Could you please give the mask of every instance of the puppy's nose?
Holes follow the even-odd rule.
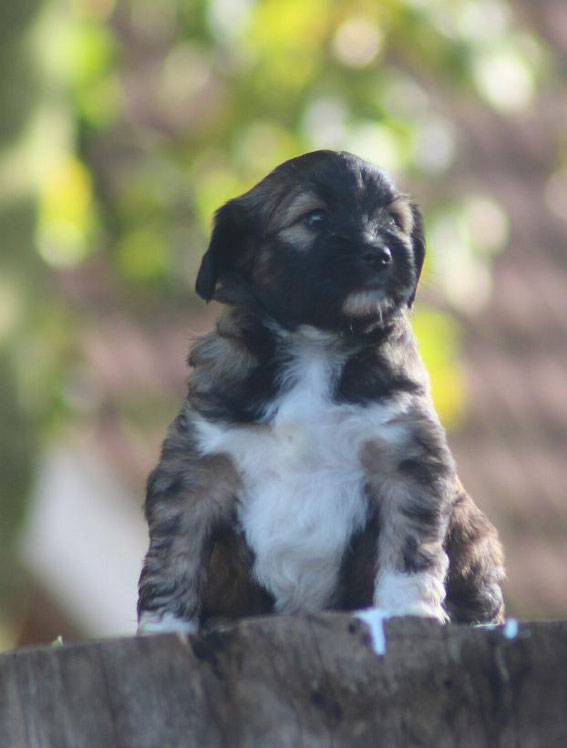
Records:
[[[384,269],[392,263],[392,255],[388,247],[380,245],[374,245],[365,247],[362,257],[363,262],[369,267],[377,270]]]

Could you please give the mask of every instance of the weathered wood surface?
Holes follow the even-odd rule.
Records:
[[[0,747],[47,746],[57,748],[111,748],[115,746],[139,748],[242,746],[387,746],[427,746],[553,748],[567,746],[567,622],[522,623],[515,637],[507,639],[501,627],[492,630],[440,625],[416,619],[396,619],[386,623],[386,654],[380,657],[372,650],[367,625],[347,615],[327,614],[310,617],[275,617],[252,620],[201,637],[163,636],[111,640],[60,647],[18,651],[0,656]]]

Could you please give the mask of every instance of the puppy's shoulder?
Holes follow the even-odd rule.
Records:
[[[254,331],[250,329],[250,323],[234,310],[230,310],[219,317],[214,329],[197,339],[190,351],[188,358],[188,362],[191,368],[189,376],[189,381],[195,384],[200,380],[208,381],[208,385],[241,379],[247,375],[250,369],[258,364],[258,355],[254,348]]]
[[[187,359],[191,369],[188,379],[188,401],[195,410],[207,418],[232,422],[247,422],[256,420],[263,411],[266,400],[273,397],[275,385],[274,361],[276,345],[274,335],[262,322],[244,309],[232,308],[221,315],[214,329],[196,341]]]

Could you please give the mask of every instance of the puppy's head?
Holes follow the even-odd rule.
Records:
[[[379,324],[396,311],[413,303],[425,253],[422,220],[417,206],[397,190],[386,174],[363,160],[345,152],[315,151],[283,163],[247,193],[230,201],[218,210],[209,248],[203,258],[196,284],[197,293],[207,301],[213,298],[232,304],[254,304],[290,330],[304,323],[327,330],[340,331]]]

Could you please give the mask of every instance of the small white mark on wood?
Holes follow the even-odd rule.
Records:
[[[386,636],[384,626],[384,621],[390,617],[387,613],[379,608],[370,608],[362,611],[358,611],[353,615],[365,623],[370,630],[372,647],[375,653],[380,656],[386,655]]]
[[[503,630],[503,634],[505,638],[510,639],[514,639],[518,634],[519,627],[517,619],[511,618],[506,621]]]

